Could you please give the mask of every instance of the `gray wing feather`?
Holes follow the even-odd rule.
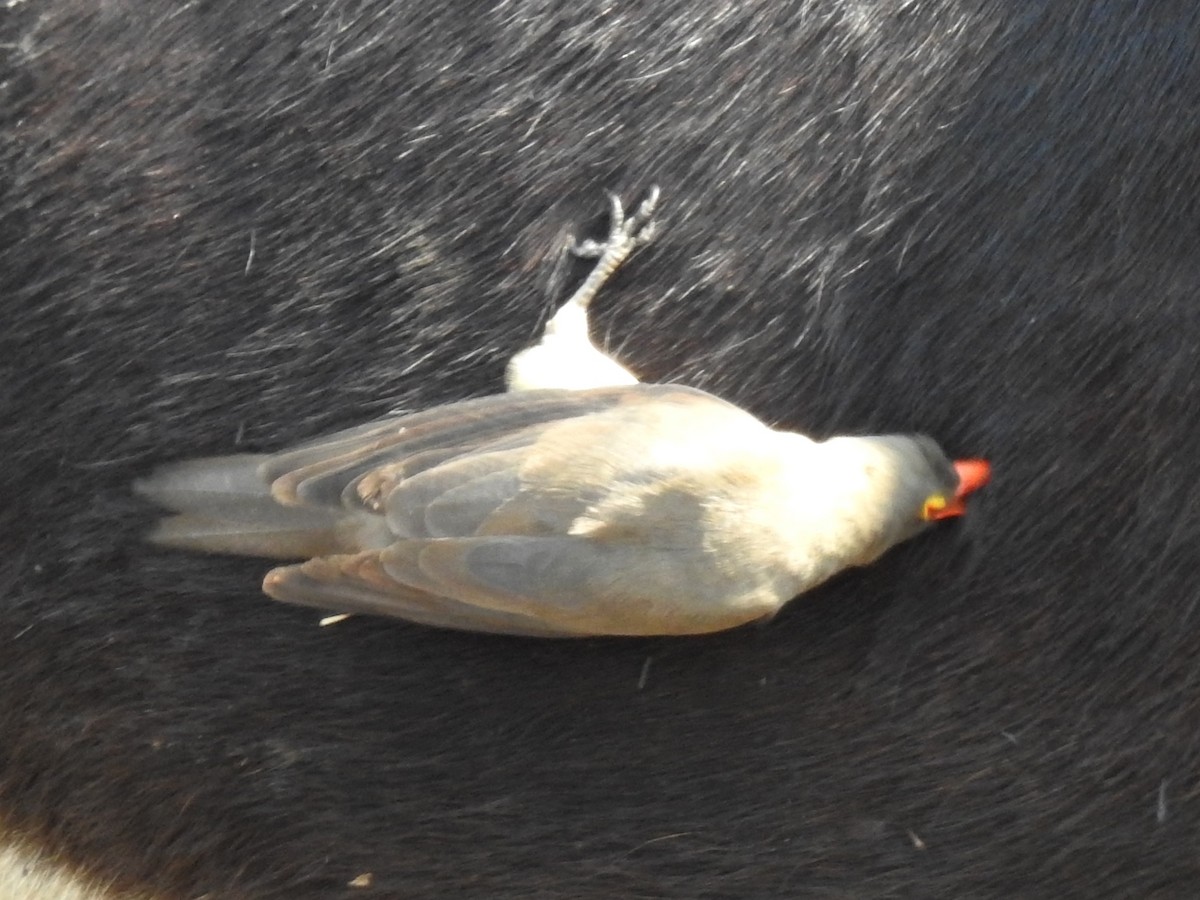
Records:
[[[417,463],[420,454],[430,454],[421,461],[425,469],[531,426],[603,410],[632,395],[639,385],[583,391],[549,390],[502,394],[445,405],[427,411],[388,418],[312,441],[293,449],[270,456],[262,465],[261,477],[272,485],[272,493],[282,503],[325,502],[344,502],[347,485],[375,469],[405,461]],[[406,477],[424,469],[407,466]]]
[[[524,455],[523,447],[504,451],[473,454],[457,458],[402,481],[388,493],[385,505],[388,527],[399,537],[458,537],[472,535],[495,509],[520,491],[520,468]]]
[[[640,399],[635,386],[585,391],[534,391],[469,400],[410,415],[395,416],[333,434],[272,455],[244,454],[191,460],[165,465],[134,485],[138,494],[179,515],[162,522],[149,536],[155,543],[200,551],[289,558],[351,552],[380,545],[388,539],[381,500],[399,482],[470,453],[490,441],[513,447],[525,446],[536,436],[529,429],[554,421],[606,409],[629,398]]]

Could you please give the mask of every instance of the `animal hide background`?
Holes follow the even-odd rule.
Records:
[[[1200,601],[1200,349],[1200,8],[1193,2],[902,0],[383,2],[9,0],[0,11],[0,448],[0,815],[10,843],[84,873],[92,884],[157,897],[769,898],[1191,896],[1197,889]],[[543,642],[444,632],[368,617],[321,629],[313,611],[270,602],[258,588],[267,563],[154,550],[141,540],[154,514],[129,488],[157,463],[188,456],[271,449],[382,414],[501,390],[504,364],[588,269],[561,252],[570,237],[604,234],[607,188],[630,198],[659,183],[661,230],[598,298],[596,338],[642,378],[701,386],[774,422],[818,434],[923,429],[955,455],[989,456],[997,474],[970,514],[792,604],[771,624],[698,639]],[[9,864],[14,894],[33,876]]]

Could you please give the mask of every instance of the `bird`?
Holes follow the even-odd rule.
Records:
[[[545,325],[540,343],[514,356],[506,373],[508,391],[390,416],[269,454],[242,454],[170,462],[134,484],[137,493],[174,514],[157,523],[149,540],[167,548],[288,560],[266,574],[261,588],[270,598],[333,612],[391,617],[437,628],[543,638],[683,636],[717,632],[773,617],[784,605],[850,567],[865,566],[935,523],[965,515],[967,498],[990,480],[992,466],[980,457],[953,461],[925,434],[838,435],[822,440],[772,427],[733,403],[691,386],[644,383],[593,345],[586,330],[589,305],[602,285],[636,248],[652,238],[658,190],[653,187],[631,216],[612,193],[608,239],[571,246],[576,254],[598,259],[590,276]]]

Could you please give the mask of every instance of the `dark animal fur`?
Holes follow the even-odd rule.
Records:
[[[1200,6],[1187,2],[814,0],[502,3],[44,2],[0,10],[2,102],[0,488],[0,815],[12,829],[119,883],[180,897],[787,897],[1190,896],[1196,887],[1200,535],[1200,207]],[[153,514],[130,495],[131,480],[171,457],[267,450],[386,412],[500,389],[503,365],[586,266],[557,264],[565,237],[604,225],[605,187],[631,195],[652,181],[663,185],[662,232],[608,287],[597,305],[602,337],[641,376],[702,386],[773,420],[818,432],[923,429],[954,453],[991,456],[998,475],[963,528],[946,527],[794,605],[770,625],[704,639],[547,644],[434,631],[393,621],[355,619],[333,628],[259,595],[260,562],[159,552],[139,541]],[[373,892],[345,887],[371,871]]]

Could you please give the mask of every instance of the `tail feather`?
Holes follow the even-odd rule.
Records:
[[[265,455],[244,454],[183,461],[161,467],[149,476],[135,483],[135,492],[158,505],[177,514],[161,520],[148,536],[152,543],[195,551],[287,559],[296,559],[345,551],[344,510],[316,507],[290,507],[277,503],[260,471]]]
[[[134,488],[136,492],[166,509],[177,512],[202,513],[219,516],[234,515],[240,510],[257,506],[261,500],[269,497],[269,486],[260,473],[260,467],[269,457],[264,454],[240,454],[227,456],[192,459],[160,466],[148,477],[135,481]]]

